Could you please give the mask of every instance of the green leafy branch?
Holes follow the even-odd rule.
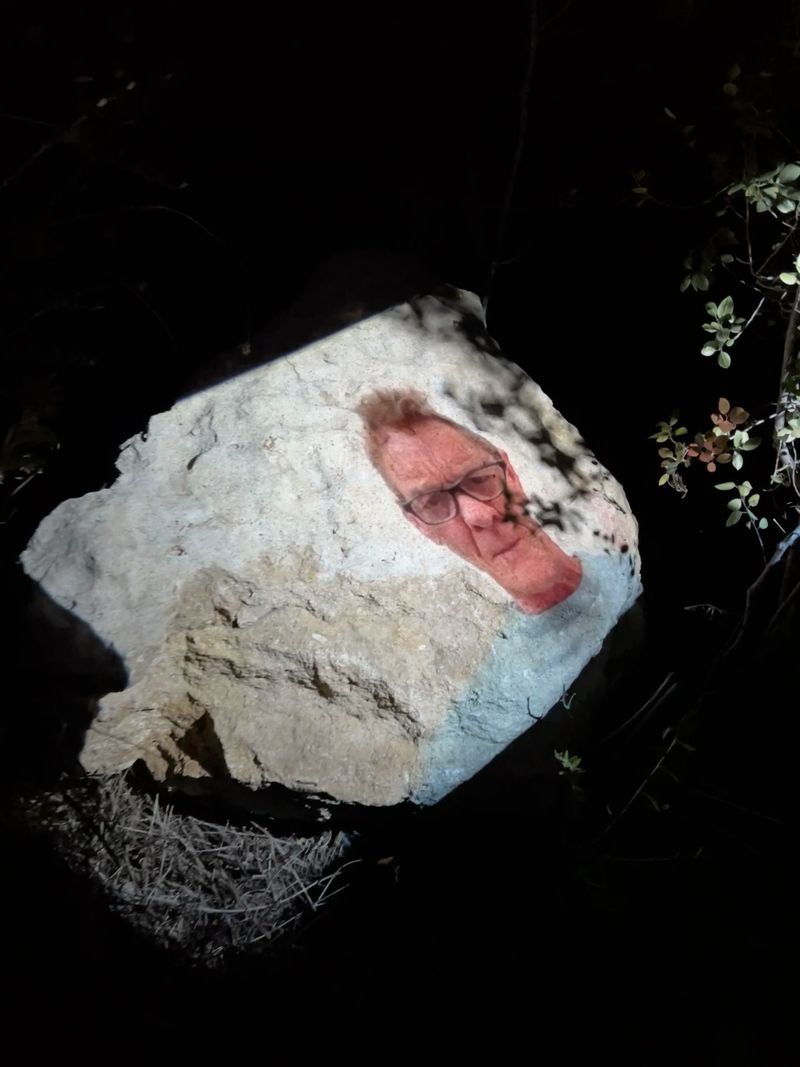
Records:
[[[584,773],[583,769],[581,766],[582,760],[580,756],[569,754],[568,750],[559,751],[555,749],[554,754],[556,761],[562,768],[558,773],[560,777],[566,774],[573,775],[579,775]]]
[[[761,442],[760,438],[752,436],[750,430],[764,420],[746,425],[750,417],[749,412],[739,406],[732,407],[728,399],[723,397],[718,400],[718,411],[711,414],[712,427],[704,432],[697,433],[690,442],[677,440],[689,434],[686,426],[679,426],[677,413],[666,421],[659,421],[657,431],[649,437],[664,446],[658,449],[663,472],[659,479],[659,485],[668,484],[682,495],[688,491],[681,475],[681,468],[689,468],[694,460],[704,465],[709,473],[715,473],[718,464],[731,464],[736,471],[742,468],[744,461],[743,453],[756,449]]]
[[[735,257],[731,251],[738,243],[735,233],[727,226],[718,229],[700,249],[691,251],[684,259],[683,266],[687,272],[680,283],[680,291],[683,292],[690,288],[695,291],[704,292],[709,289],[710,280],[715,268],[719,263],[726,267],[735,262]]]
[[[585,773],[580,756],[572,755],[566,749],[562,751],[554,750],[554,758],[561,768],[558,772],[559,777],[565,778],[569,784],[570,791],[576,799],[581,799],[583,795],[581,784],[581,776]]]
[[[730,526],[737,524],[742,518],[747,517],[751,526],[761,530],[767,529],[768,521],[765,517],[758,518],[754,512],[760,501],[760,494],[753,491],[753,485],[746,480],[738,485],[732,481],[715,484],[715,489],[723,491],[734,491],[734,497],[727,502],[727,507],[730,513],[725,525]]]
[[[731,357],[727,349],[731,348],[740,337],[744,328],[745,319],[735,314],[733,299],[729,295],[718,304],[711,302],[706,303],[705,309],[712,319],[701,326],[704,331],[712,335],[711,339],[702,346],[700,353],[704,356],[717,355],[717,364],[725,370],[731,366]]]
[[[727,192],[732,196],[739,192],[743,192],[747,203],[754,206],[757,213],[768,213],[776,217],[776,213],[789,214],[795,211],[800,201],[800,190],[794,184],[800,176],[800,163],[780,163],[775,168],[749,180],[737,182],[728,187]]]
[[[748,319],[737,313],[732,295],[704,304],[708,319],[701,325],[708,338],[701,348],[703,357],[716,357],[717,366],[727,370],[731,365],[731,349],[740,340],[768,300],[775,302],[787,318],[778,392],[772,436],[776,457],[771,486],[788,486],[794,491],[793,509],[800,511],[800,487],[797,475],[800,452],[800,364],[796,351],[800,326],[800,234],[800,162],[780,162],[768,170],[729,184],[723,190],[727,203],[716,215],[734,214],[744,226],[743,242],[729,229],[718,229],[697,254],[692,252],[684,261],[685,274],[680,289],[707,292],[715,266],[722,263],[736,279],[739,264],[748,270],[744,281],[761,299]],[[696,463],[703,463],[710,474],[720,465],[729,464],[737,471],[743,468],[745,453],[758,447],[760,439],[752,434],[754,427],[768,420],[750,421],[749,413],[721,398],[718,412],[711,415],[712,427],[688,440],[686,427],[678,426],[677,415],[659,424],[655,434],[662,471],[658,484],[667,485],[684,495],[687,490],[682,471]],[[768,526],[767,520],[754,512],[760,498],[750,482],[724,482],[719,486],[735,493],[728,504],[727,526],[737,525],[744,517],[757,534]],[[753,232],[752,221],[758,215],[781,227],[782,233]],[[738,94],[739,68],[730,68],[736,75],[729,78],[723,91],[734,100]],[[779,271],[769,265],[783,257],[787,248],[792,254],[791,268]],[[759,266],[753,252],[756,240],[771,242]],[[747,256],[737,260],[730,250],[745,243]],[[746,211],[736,211],[735,201],[743,197]]]

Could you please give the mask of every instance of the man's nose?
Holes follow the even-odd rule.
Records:
[[[470,527],[488,527],[499,521],[502,517],[496,506],[496,501],[480,501],[473,498],[464,493],[459,493],[459,508],[461,516]]]

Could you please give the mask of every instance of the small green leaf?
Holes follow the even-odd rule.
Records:
[[[797,284],[798,278],[797,274],[793,272],[780,272],[779,277],[780,281],[788,285],[793,285]]]
[[[759,438],[752,437],[740,446],[742,451],[750,451],[755,449],[761,444],[761,439]]]
[[[670,476],[669,473],[665,473],[659,478],[658,485],[662,486],[668,482]]]
[[[747,502],[749,507],[754,508],[758,505],[760,498],[760,494],[756,493],[750,496]]]
[[[742,516],[742,512],[732,512],[725,523],[726,527],[734,525],[740,520]]]
[[[726,481],[728,482],[719,483],[714,486],[714,488],[719,490],[728,491],[736,488],[735,483],[731,481]]]
[[[701,354],[704,356],[710,356],[718,351],[718,345],[711,343],[707,343],[701,347]]]
[[[784,182],[794,182],[800,175],[800,165],[794,163],[790,163],[783,166],[778,175],[779,181]]]
[[[737,452],[733,454],[732,461],[732,465],[734,469],[739,470],[743,467],[743,459],[741,455]]]
[[[718,317],[720,320],[728,318],[732,316],[734,309],[733,299],[729,296],[722,300],[718,306],[717,313]]]
[[[763,517],[759,520],[758,525],[759,529],[766,529],[768,525],[768,520]]]
[[[709,279],[703,274],[698,272],[692,276],[691,281],[692,286],[698,291],[707,291],[709,287]]]
[[[718,364],[721,368],[726,369],[731,366],[731,359],[730,355],[724,352],[720,352],[717,359]]]
[[[673,430],[673,436],[679,436],[684,435],[688,433],[688,429],[682,426]]]
[[[709,301],[704,306],[705,311],[709,314],[716,317],[718,312],[716,303]]]
[[[737,511],[741,509],[742,505],[742,500],[739,498],[735,498],[727,501],[727,508],[732,511]]]
[[[741,497],[746,496],[752,489],[752,484],[746,479],[738,488],[739,493]]]
[[[686,275],[682,281],[680,285],[680,292],[686,291],[689,287],[691,283],[691,275]]]

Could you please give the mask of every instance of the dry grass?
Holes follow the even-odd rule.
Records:
[[[52,833],[58,849],[72,868],[90,879],[113,910],[157,944],[197,963],[216,965],[234,954],[256,952],[318,910],[342,885],[341,874],[348,842],[346,835],[327,832],[314,837],[277,837],[256,824],[245,829],[211,823],[178,813],[155,798],[132,789],[123,776],[85,778],[29,803],[27,818]]]

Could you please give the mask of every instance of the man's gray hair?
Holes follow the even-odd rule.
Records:
[[[473,431],[437,412],[421,392],[413,388],[399,389],[378,389],[362,398],[356,409],[364,421],[366,450],[372,463],[382,475],[381,450],[390,432],[400,432],[415,434],[414,425],[424,418],[433,418],[452,426],[495,454],[498,450],[490,442]]]

